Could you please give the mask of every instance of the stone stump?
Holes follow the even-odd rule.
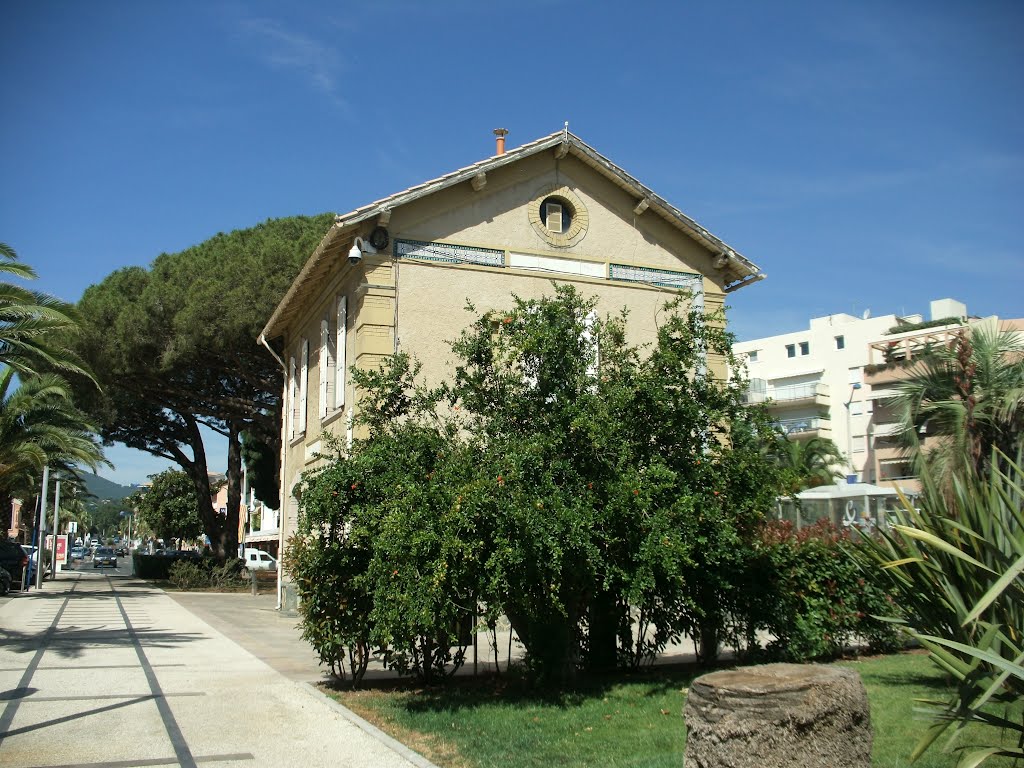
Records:
[[[850,669],[824,665],[769,664],[710,673],[695,680],[690,687],[684,715],[688,731],[684,762],[685,768],[870,768],[872,736],[867,695],[858,674]]]

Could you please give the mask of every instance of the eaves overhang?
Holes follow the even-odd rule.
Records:
[[[760,268],[583,141],[567,130],[562,130],[397,193],[336,217],[334,223],[303,268],[265,326],[261,338],[271,339],[281,334],[283,324],[291,313],[288,309],[309,283],[323,278],[327,266],[360,230],[360,225],[367,221],[390,215],[393,210],[448,188],[468,181],[546,150],[553,150],[558,158],[572,155],[636,198],[639,209],[652,211],[712,252],[724,292],[729,293],[763,279],[765,275]]]

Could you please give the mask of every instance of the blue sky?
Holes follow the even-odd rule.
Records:
[[[926,313],[930,298],[957,297],[974,313],[1021,317],[1024,279],[1024,2],[561,2],[550,0],[506,2],[175,2],[6,0],[0,7],[0,235],[41,275],[34,287],[72,301],[110,272],[273,217],[347,210],[493,154],[493,127],[507,127],[510,148],[559,129],[567,119],[571,130],[760,266],[769,279],[730,296],[732,327],[741,339],[801,329],[811,317],[835,312]],[[115,448],[113,480],[132,483],[163,467],[143,454]]]

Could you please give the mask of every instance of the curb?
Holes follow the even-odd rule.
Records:
[[[323,701],[340,715],[383,744],[418,768],[440,768],[408,747],[387,734],[310,684],[305,682],[298,682],[297,685],[311,695]]]

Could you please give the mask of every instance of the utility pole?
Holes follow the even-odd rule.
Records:
[[[57,539],[59,528],[58,524],[59,520],[59,509],[61,486],[61,482],[58,478],[56,482],[54,507],[53,516],[53,534],[52,543],[51,562],[52,566],[51,571],[51,580],[56,580],[57,564]]]
[[[48,464],[44,466],[43,473],[42,487],[37,528],[37,544],[36,551],[35,580],[36,588],[41,590],[42,584],[42,575],[44,563],[43,553],[44,543],[43,535],[46,517],[48,497],[49,468]]]

